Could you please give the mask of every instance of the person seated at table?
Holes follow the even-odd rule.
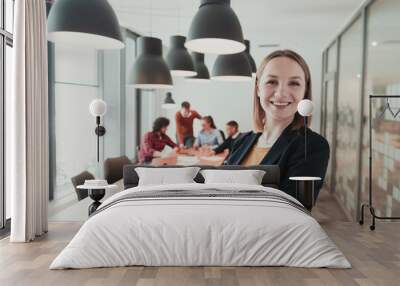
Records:
[[[215,148],[219,145],[223,143],[223,139],[220,132],[216,127],[213,118],[210,116],[204,116],[202,119],[202,129],[199,133],[195,141],[194,146],[195,149],[198,149],[199,147],[206,148],[214,149]]]
[[[229,153],[230,153],[233,147],[233,146],[237,139],[241,134],[239,131],[239,126],[237,122],[233,120],[226,123],[226,133],[228,137],[223,143],[219,145],[213,150],[211,152],[212,155],[218,154],[223,152],[228,149]]]
[[[184,101],[181,105],[181,110],[177,112],[175,116],[176,124],[176,130],[177,140],[180,147],[184,147],[191,148],[195,139],[193,135],[193,123],[194,119],[202,119],[201,115],[196,111],[191,109],[190,102]]]
[[[172,148],[176,151],[179,149],[177,144],[173,142],[170,138],[166,133],[170,122],[167,118],[163,117],[159,117],[154,121],[152,131],[146,133],[140,146],[139,155],[139,163],[150,163],[154,157],[160,157],[162,152],[166,145],[170,146]]]

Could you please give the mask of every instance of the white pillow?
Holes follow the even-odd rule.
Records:
[[[200,172],[204,178],[206,183],[233,183],[240,184],[257,185],[261,185],[264,176],[266,172],[261,170],[213,170],[203,170]]]
[[[172,168],[151,168],[139,167],[134,169],[138,175],[139,179],[138,186],[158,185],[173,184],[195,183],[194,179],[201,168],[197,167]]]

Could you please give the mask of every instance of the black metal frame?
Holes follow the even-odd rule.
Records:
[[[0,26],[0,60],[1,64],[0,71],[0,135],[0,145],[1,147],[0,154],[0,209],[1,213],[0,218],[0,226],[1,234],[3,235],[7,234],[10,230],[10,219],[6,219],[6,201],[5,178],[5,173],[4,175],[5,167],[5,95],[6,85],[5,78],[6,56],[6,46],[13,47],[13,34],[6,30],[6,17],[11,15],[6,15],[5,6],[5,0],[0,0],[1,17]],[[14,0],[13,2],[13,14],[14,12]]]
[[[136,135],[135,133],[136,139],[136,143],[135,150],[139,148],[141,140],[141,127],[142,121],[141,117],[142,111],[142,89],[135,89],[135,97],[136,101],[135,105],[135,109]],[[121,94],[121,97],[127,97],[125,92],[127,71],[125,65],[120,65],[123,66],[123,71],[120,73],[124,76],[123,80],[121,77],[121,91],[123,91],[123,94]],[[135,46],[137,46],[137,41],[136,43],[137,38],[141,36],[141,35],[132,31],[127,28],[122,28],[125,34],[125,37],[128,38],[128,37],[135,40]],[[121,58],[124,59],[126,64],[126,56],[125,51],[123,48],[121,51]],[[121,108],[121,116],[125,116],[126,113],[125,104]],[[126,153],[127,148],[131,148],[131,146],[124,146],[125,147],[120,150]],[[135,59],[138,53],[136,47],[135,52]],[[124,126],[123,132],[126,133],[126,126]],[[123,138],[124,143],[125,142],[125,138]],[[137,156],[137,154],[134,155]]]
[[[97,137],[97,162],[99,162],[99,158],[100,156],[99,152],[100,148],[100,137],[104,135],[106,132],[106,130],[104,126],[100,125],[101,123],[101,121],[100,116],[96,116],[96,123],[97,127],[95,129],[95,133]]]
[[[313,207],[315,204],[315,181],[313,180],[295,180],[295,195],[296,199],[300,201],[307,210],[311,212]]]
[[[101,204],[100,200],[105,196],[105,189],[88,189],[88,192],[89,196],[93,201],[91,205],[89,205],[88,210],[88,216],[90,217],[92,213],[94,213]]]
[[[393,217],[379,216],[375,214],[375,208],[373,207],[372,196],[372,104],[372,100],[378,98],[385,98],[383,99],[392,98],[400,98],[400,95],[369,95],[369,183],[368,196],[369,194],[368,202],[361,205],[360,213],[360,217],[359,224],[363,226],[364,220],[364,209],[365,207],[369,208],[372,218],[372,223],[370,226],[370,230],[375,230],[375,225],[376,219],[387,220],[399,220],[400,217]]]
[[[49,199],[50,201],[54,199],[54,194],[56,183],[56,137],[55,114],[55,46],[53,42],[47,41],[48,55],[48,111],[49,125],[48,129],[49,135]],[[52,5],[54,1],[52,0],[46,0],[46,11],[48,16]]]

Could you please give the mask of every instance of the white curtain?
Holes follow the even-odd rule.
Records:
[[[46,232],[48,228],[47,217],[48,193],[48,117],[47,40],[46,13],[45,0],[16,0],[15,4],[13,60],[14,66],[11,98],[8,98],[10,107],[6,116],[9,121],[7,135],[9,135],[7,149],[10,169],[9,174],[11,193],[11,233],[10,242],[27,242],[32,240]]]

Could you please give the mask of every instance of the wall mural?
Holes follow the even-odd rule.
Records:
[[[400,87],[398,67],[394,60],[399,58],[399,48],[391,43],[397,40],[393,38],[399,28],[399,22],[393,11],[398,11],[400,1],[392,1],[374,1],[366,9],[366,18],[362,20],[362,15],[346,27],[345,31],[336,39],[340,39],[338,91],[333,94],[338,97],[337,113],[336,149],[330,151],[336,154],[336,163],[333,180],[334,192],[349,214],[355,219],[358,211],[358,203],[368,202],[369,176],[369,94],[394,95],[400,95]],[[389,110],[386,100],[374,100],[373,113],[374,117],[385,111],[385,115],[374,121],[372,133],[373,157],[373,202],[377,215],[384,216],[400,216],[400,100],[391,102]],[[327,126],[327,139],[332,130],[331,117],[327,111],[323,116]],[[363,83],[364,96],[364,110],[360,110],[360,89]],[[362,128],[361,150],[357,147],[360,128]],[[361,169],[358,173],[358,154],[361,151]],[[360,195],[357,188],[359,178],[361,178]],[[363,117],[360,127],[359,111],[362,111]],[[365,54],[361,53],[361,48],[365,48]],[[324,51],[329,53],[331,46]]]

